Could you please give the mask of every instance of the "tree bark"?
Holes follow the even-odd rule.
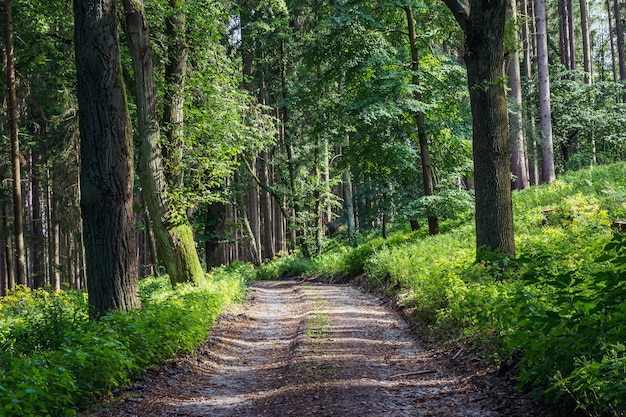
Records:
[[[142,0],[124,0],[128,41],[134,68],[139,137],[138,172],[144,198],[148,207],[160,253],[163,258],[168,275],[173,285],[185,282],[204,283],[205,277],[198,257],[192,230],[185,209],[170,198],[168,185],[165,175],[164,162],[160,142],[160,132],[157,111],[157,99],[148,29]]]
[[[4,245],[4,249],[2,252],[2,263],[1,267],[3,278],[4,276],[3,288],[7,290],[11,290],[15,288],[15,279],[13,266],[12,262],[13,258],[13,248],[11,236],[7,219],[9,210],[6,205],[3,204],[0,208],[0,223],[2,240]],[[6,291],[2,294],[6,296]]]
[[[541,151],[541,179],[543,183],[552,183],[556,180],[553,151],[553,142],[551,116],[550,85],[548,63],[547,35],[546,30],[546,19],[545,0],[536,0],[536,35],[538,62],[537,66],[538,76],[538,90],[540,109]]]
[[[573,0],[565,0],[567,3],[567,10],[568,16],[567,21],[568,25],[567,28],[568,32],[569,48],[569,69],[573,71],[576,70],[576,58],[574,24]]]
[[[619,80],[622,81],[626,80],[626,69],[624,45],[624,36],[622,23],[621,18],[621,8],[619,0],[614,0],[614,7],[615,27],[617,44],[619,69]],[[626,94],[624,94],[622,100],[626,102]]]
[[[511,187],[517,190],[521,190],[529,187],[528,161],[526,155],[526,142],[524,137],[523,128],[522,110],[523,106],[521,86],[521,75],[519,53],[517,48],[519,37],[516,29],[514,32],[514,39],[515,49],[511,51],[507,65],[508,79],[508,85],[509,89],[508,94],[513,103],[513,107],[509,112],[509,138],[511,145],[511,169],[512,173],[516,178]],[[514,24],[517,20],[517,6],[515,0],[507,0],[507,19],[511,20]]]
[[[207,207],[205,219],[205,233],[206,237],[205,246],[205,252],[207,269],[219,266],[226,263],[226,259],[224,259],[221,241],[222,242],[225,237],[225,227],[226,207],[224,203],[216,202],[211,204]]]
[[[515,253],[510,173],[510,152],[503,65],[504,57],[503,41],[506,11],[506,0],[474,0],[469,11],[466,4],[455,0],[444,0],[465,34],[465,61],[467,68],[473,126],[473,146],[476,210],[475,216],[477,256],[480,260],[483,251],[500,251],[503,255],[514,257]]]
[[[613,81],[617,82],[616,56],[613,34],[612,18],[610,0],[606,0],[607,16],[608,23],[609,29],[609,36],[611,52],[611,56]]]
[[[526,127],[527,149],[529,157],[527,158],[528,162],[529,181],[530,185],[536,185],[540,183],[540,179],[539,160],[537,148],[537,134],[536,123],[534,113],[531,109],[535,106],[530,97],[533,91],[532,85],[530,85],[524,108],[525,112],[525,118],[529,119],[525,125]],[[522,0],[523,4],[522,8],[523,12],[527,17],[522,28],[523,34],[524,45],[523,49],[524,53],[524,64],[521,68],[525,77],[529,78],[533,75],[532,66],[533,57],[536,57],[536,46],[535,38],[532,34],[536,33],[534,24],[535,20],[535,16],[533,4],[533,0]]]
[[[417,127],[420,147],[421,162],[425,196],[432,196],[434,193],[434,187],[430,154],[429,149],[428,139],[425,126],[425,116],[423,112],[419,111],[415,115],[415,119]],[[420,82],[418,74],[419,68],[419,53],[416,40],[415,25],[413,14],[411,7],[404,7],[407,19],[408,31],[412,62],[412,69],[413,73],[412,82],[416,88],[420,87]],[[429,232],[430,235],[436,235],[440,233],[437,216],[428,216]],[[421,102],[423,98],[418,88],[414,94],[415,100]]]
[[[259,191],[259,201],[261,213],[262,227],[262,253],[263,259],[271,259],[275,257],[275,252],[273,236],[274,236],[272,201],[272,197],[265,187],[262,185]],[[268,165],[269,153],[266,151],[262,151],[258,158],[258,166],[260,183],[263,184],[269,184],[269,163]]]
[[[41,182],[38,175],[35,171],[40,162],[39,150],[34,149],[31,153],[30,183],[31,207],[30,221],[32,234],[30,248],[31,252],[30,261],[30,275],[32,278],[32,284],[34,288],[44,288],[46,279],[44,260],[44,235],[42,209],[42,201]]]
[[[165,77],[166,85],[164,101],[163,123],[167,140],[163,147],[164,158],[166,166],[166,180],[170,186],[174,187],[183,185],[183,175],[182,162],[183,156],[185,83],[186,79],[188,49],[185,38],[186,24],[186,13],[180,9],[185,5],[186,0],[169,0],[170,11],[166,21],[166,32],[168,39],[167,61],[165,68]]]
[[[261,231],[260,209],[259,204],[259,187],[257,183],[251,180],[248,185],[247,194],[247,201],[243,203],[247,205],[245,212],[247,213],[248,221],[251,233],[250,240],[251,238],[250,245],[254,245],[256,257],[260,262],[262,260],[260,235]],[[250,166],[251,170],[256,176],[257,168],[257,158],[251,158]]]
[[[589,15],[589,7],[588,0],[579,0],[580,6],[582,36],[583,50],[583,63],[585,74],[585,81],[588,85],[593,83],[593,73],[592,50],[592,46],[590,34]]]
[[[78,81],[77,85],[79,108],[81,143],[81,205],[84,229],[84,237],[89,299],[93,314],[97,317],[119,310],[125,311],[140,307],[140,300],[137,296],[138,287],[133,207],[133,153],[132,132],[123,82],[117,25],[117,15],[114,0],[75,0],[74,5],[76,58]]]
[[[352,237],[356,231],[356,225],[354,204],[353,189],[351,174],[350,169],[346,168],[342,174],[343,186],[343,194],[344,204],[346,215],[348,234],[349,238],[353,238]],[[349,145],[349,138],[347,135],[344,142],[344,149]]]
[[[4,0],[5,12],[5,31],[6,67],[9,119],[8,124],[11,141],[11,157],[12,163],[13,185],[12,189],[13,193],[14,229],[16,253],[16,258],[15,277],[17,285],[26,285],[26,250],[24,240],[24,215],[22,197],[21,164],[21,160],[20,147],[18,133],[18,119],[14,59],[12,17],[12,4],[11,0]]]

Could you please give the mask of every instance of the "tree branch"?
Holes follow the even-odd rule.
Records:
[[[443,0],[452,13],[455,19],[465,34],[467,30],[469,25],[469,3],[465,0]]]

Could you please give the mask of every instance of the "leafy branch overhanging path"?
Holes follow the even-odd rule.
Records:
[[[442,354],[424,349],[415,339],[407,323],[395,312],[383,306],[380,299],[349,286],[282,281],[253,283],[245,305],[222,316],[216,324],[208,341],[195,354],[181,357],[149,376],[123,399],[88,415],[107,416],[344,416],[511,416],[540,415],[530,404],[509,390],[500,389],[483,370],[466,371],[457,358],[442,360]]]

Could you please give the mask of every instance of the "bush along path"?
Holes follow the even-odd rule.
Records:
[[[116,400],[84,414],[91,416],[314,416],[542,416],[536,405],[515,392],[488,369],[479,368],[460,352],[446,352],[426,348],[417,341],[408,324],[394,311],[385,306],[383,301],[350,286],[290,281],[252,283],[246,303],[232,309],[218,319],[208,340],[194,354],[182,356],[148,375],[146,379]]]

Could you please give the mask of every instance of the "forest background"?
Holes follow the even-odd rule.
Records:
[[[360,245],[376,233],[386,240],[393,224],[406,224],[418,237],[427,223],[431,236],[466,223],[482,193],[474,193],[475,177],[490,177],[488,165],[497,164],[499,195],[510,202],[510,190],[554,182],[558,173],[622,161],[625,128],[623,81],[626,75],[620,2],[509,2],[506,16],[484,29],[500,30],[499,75],[480,88],[468,88],[468,59],[472,44],[466,30],[473,17],[464,3],[396,1],[264,2],[155,1],[139,2],[100,2],[111,9],[116,68],[123,122],[131,120],[135,138],[124,136],[127,175],[132,192],[125,199],[128,231],[124,254],[111,252],[110,260],[126,259],[126,300],[106,300],[114,290],[102,287],[103,301],[98,303],[93,283],[107,280],[88,279],[90,256],[100,259],[105,254],[89,247],[92,237],[105,230],[104,223],[84,224],[89,208],[119,202],[105,193],[90,207],[86,172],[99,165],[98,142],[87,142],[82,103],[98,101],[78,90],[88,83],[85,55],[92,46],[73,33],[80,6],[69,14],[70,1],[5,1],[4,39],[6,130],[3,140],[1,220],[4,251],[0,251],[0,288],[4,293],[18,284],[32,288],[85,289],[91,281],[90,300],[97,316],[138,306],[136,276],[167,274],[172,284],[204,281],[203,269],[243,261],[258,266],[280,254],[309,259],[323,256],[330,235],[346,244],[342,253],[361,254],[357,266],[368,261],[377,244]],[[491,154],[476,149],[476,111],[472,112],[472,93],[482,89],[507,91],[505,146]],[[485,242],[497,254],[482,255],[479,214],[491,209],[476,205],[476,255],[504,265],[515,256],[512,217],[504,244]],[[623,299],[612,282],[610,301],[580,300],[582,312],[622,311]],[[580,217],[580,210],[547,205],[539,210],[544,222],[568,223]],[[538,313],[554,330],[569,313],[543,306]],[[599,363],[611,356],[623,361],[623,346],[608,336]],[[588,279],[558,271],[553,274],[570,289]],[[373,273],[384,287],[405,289],[403,280]],[[522,245],[521,259],[542,251]],[[616,221],[622,213],[619,204],[609,211]],[[363,265],[338,273],[364,273]],[[608,248],[621,251],[620,239]],[[602,328],[618,323],[613,317]],[[611,196],[621,196],[618,184]]]

